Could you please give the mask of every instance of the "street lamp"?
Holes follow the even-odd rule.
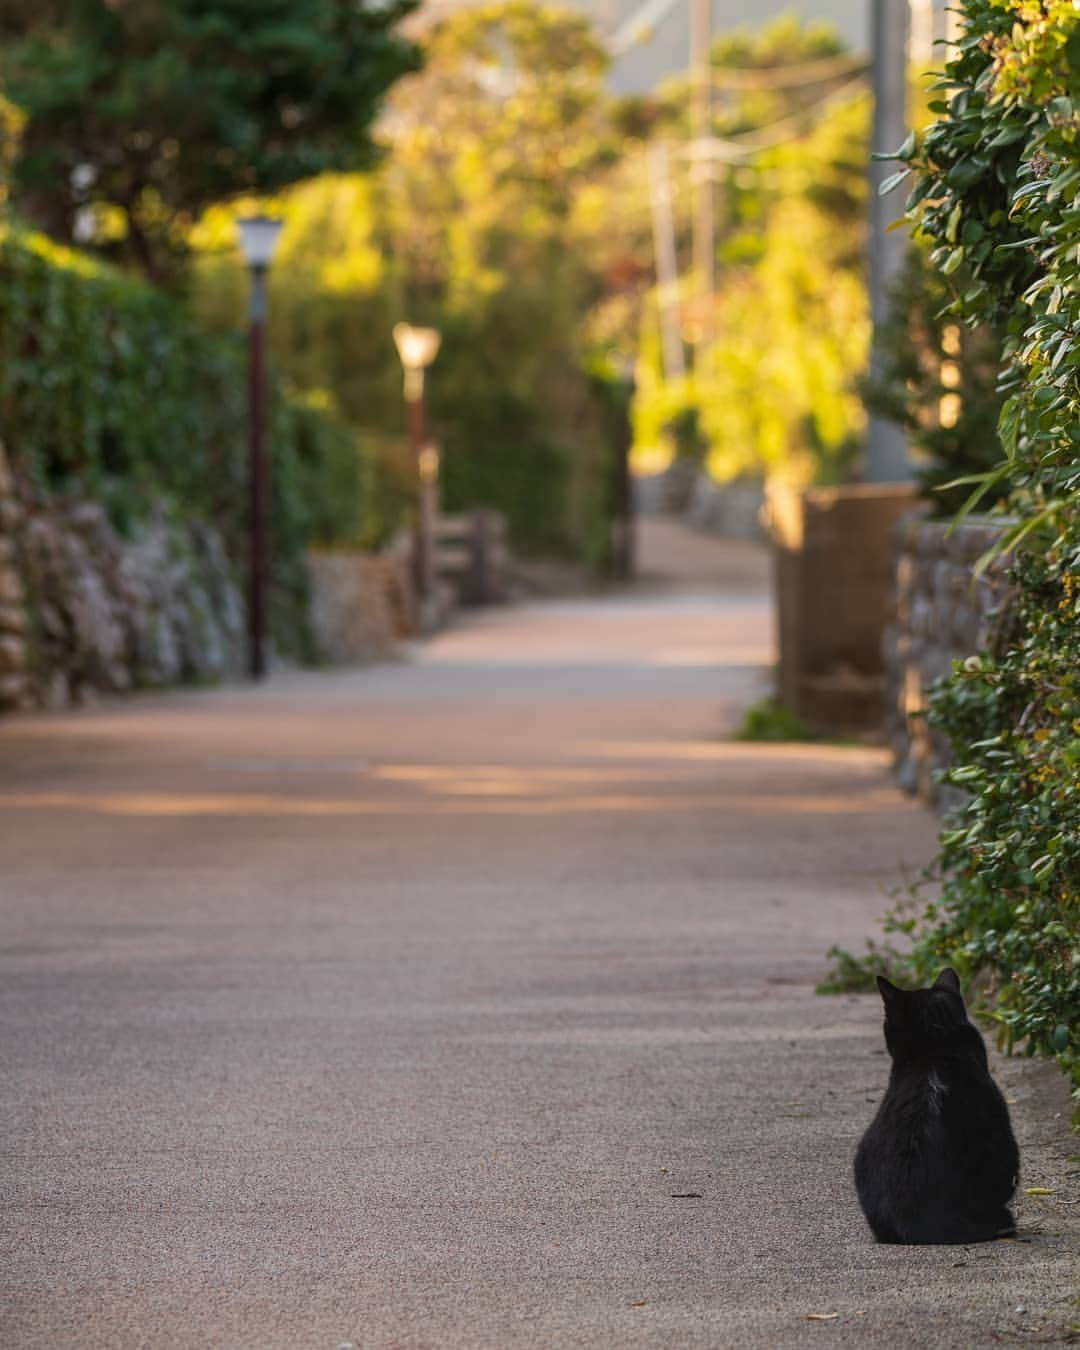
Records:
[[[636,560],[634,491],[630,457],[633,442],[632,407],[636,391],[636,363],[632,357],[625,355],[616,361],[616,376],[620,395],[616,431],[615,457],[613,468],[613,494],[614,516],[612,524],[612,564],[615,577],[625,582],[634,578]]]
[[[418,496],[413,535],[413,569],[418,601],[421,605],[429,597],[432,587],[432,548],[438,469],[438,450],[426,440],[424,385],[426,368],[435,360],[441,341],[441,334],[434,328],[415,327],[406,323],[397,323],[393,329],[393,336],[404,370],[404,396],[407,407],[410,441],[417,468]]]
[[[265,645],[266,598],[269,557],[268,491],[269,472],[265,444],[265,415],[266,393],[265,358],[266,276],[276,248],[282,225],[280,221],[262,215],[238,219],[241,248],[251,274],[249,318],[249,358],[248,381],[249,415],[249,480],[250,502],[249,533],[249,603],[248,608],[249,672],[253,680],[262,679],[266,670]]]

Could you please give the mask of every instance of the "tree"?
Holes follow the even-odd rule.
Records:
[[[1003,399],[998,387],[1004,333],[1000,325],[986,322],[971,326],[960,323],[949,312],[952,297],[948,280],[928,264],[925,244],[913,243],[894,286],[889,317],[874,340],[881,353],[877,379],[865,381],[863,392],[868,409],[900,425],[920,457],[917,474],[923,494],[938,514],[951,514],[960,508],[970,492],[967,476],[995,468],[1002,455],[996,429]],[[958,486],[949,486],[959,479],[966,480]]]
[[[417,50],[393,31],[416,0],[181,0],[71,0],[70,5],[34,5],[17,0],[0,19],[0,79],[6,95],[27,115],[13,185],[17,205],[50,234],[64,241],[89,233],[98,247],[135,263],[154,281],[171,278],[186,250],[186,229],[205,205],[238,193],[270,192],[328,169],[364,165],[374,156],[369,130],[388,85],[418,64]]]
[[[397,319],[436,325],[444,339],[428,383],[432,429],[444,446],[443,499],[450,510],[489,504],[506,512],[518,549],[590,551],[595,498],[605,470],[603,413],[587,376],[586,318],[600,285],[579,241],[573,216],[580,192],[616,155],[603,80],[607,58],[585,19],[569,11],[513,0],[454,12],[427,34],[424,70],[394,88],[382,127],[389,153],[370,174],[327,174],[293,188],[280,199],[286,222],[271,286],[273,354],[299,387],[326,396],[355,426],[402,439],[401,369],[389,332]],[[243,278],[228,245],[232,224],[214,210],[199,229],[206,250],[195,269],[195,303],[214,325],[233,326],[242,312]]]
[[[866,361],[869,327],[863,271],[866,163],[868,132],[865,100],[853,86],[861,68],[827,28],[786,18],[753,36],[735,35],[713,44],[713,79],[723,94],[714,110],[714,133],[726,141],[734,164],[718,168],[717,286],[711,323],[714,339],[687,380],[664,382],[655,361],[642,362],[635,418],[640,446],[667,439],[693,409],[709,448],[707,467],[721,482],[745,472],[802,481],[836,481],[850,468],[865,417],[854,384]],[[658,122],[684,134],[688,85],[674,80],[661,93],[664,110]],[[677,212],[683,255],[687,250],[687,211]],[[642,350],[656,345],[646,329]],[[675,204],[689,204],[685,191]]]

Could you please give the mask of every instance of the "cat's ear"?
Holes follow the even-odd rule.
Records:
[[[875,979],[887,1011],[898,1006],[903,991],[893,984],[885,976],[879,975]]]
[[[961,990],[959,978],[955,970],[949,966],[941,971],[935,983],[934,988],[948,990],[959,994]]]

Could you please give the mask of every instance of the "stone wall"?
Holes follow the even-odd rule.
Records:
[[[994,646],[1007,615],[1008,589],[1003,566],[997,563],[975,579],[974,566],[1000,536],[1001,523],[972,520],[951,528],[949,521],[902,520],[893,530],[895,581],[892,614],[882,642],[886,675],[886,733],[901,786],[934,802],[942,796],[932,774],[948,763],[948,748],[941,734],[929,726],[925,713],[927,686],[950,672],[954,661]]]
[[[28,671],[30,700],[36,706],[56,707],[81,702],[93,691],[122,692],[132,688],[215,681],[241,672],[244,662],[245,608],[219,533],[208,527],[156,519],[139,528],[131,539],[117,535],[99,504],[83,501],[30,506],[26,511],[16,546],[25,592],[30,644]]]
[[[779,643],[778,695],[782,704],[822,735],[879,734],[883,715],[882,635],[887,619],[892,582],[891,527],[916,504],[913,485],[883,484],[797,490],[775,487],[770,492],[766,515],[774,547],[776,602]]]
[[[334,665],[371,661],[390,655],[398,639],[412,635],[416,629],[415,605],[407,552],[400,549],[377,555],[343,550],[311,552],[307,560],[311,585],[311,622],[320,657]]]
[[[27,637],[28,622],[25,604],[25,594],[16,554],[16,541],[22,520],[22,510],[3,447],[0,444],[0,712],[27,706],[30,702]]]
[[[714,481],[707,472],[701,471],[691,492],[686,514],[687,523],[697,529],[728,539],[765,539],[763,520],[765,505],[765,487],[763,479],[748,477],[738,478],[721,484]]]

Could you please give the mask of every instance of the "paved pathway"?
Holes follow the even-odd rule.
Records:
[[[262,688],[139,697],[81,714],[14,720],[0,726],[0,1139],[0,1344],[12,1347],[594,1347],[977,1346],[1060,1324],[1071,1256],[1053,1197],[1036,1243],[912,1251],[871,1244],[848,1182],[851,1153],[887,1074],[874,999],[818,999],[811,991],[832,941],[858,947],[886,903],[880,890],[931,853],[932,821],[892,790],[877,752],[824,747],[744,747],[724,738],[762,686],[772,639],[759,562],[735,548],[706,591],[677,589],[477,614],[400,663],[367,670],[279,676]],[[1068,1142],[1044,1105],[1056,1087],[1010,1066],[1020,1123],[1050,1186]],[[684,586],[703,566],[693,548],[681,555]]]

